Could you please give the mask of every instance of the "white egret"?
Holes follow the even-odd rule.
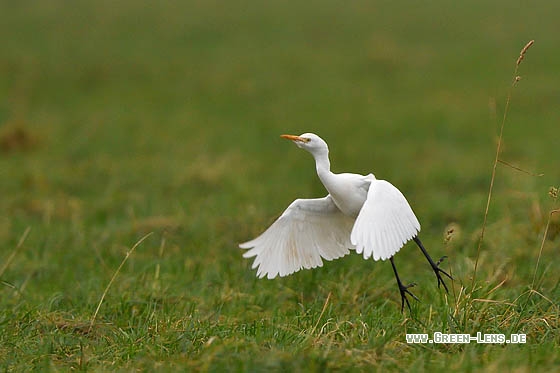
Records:
[[[438,267],[444,257],[435,264],[418,237],[420,226],[419,222],[403,194],[388,181],[376,179],[373,174],[365,175],[349,173],[334,174],[330,169],[329,150],[325,141],[313,133],[306,133],[299,136],[283,135],[281,137],[292,141],[299,147],[311,153],[315,160],[318,177],[328,192],[326,197],[314,199],[296,199],[266,231],[253,240],[240,244],[240,248],[249,249],[242,256],[246,258],[255,257],[252,268],[257,268],[257,276],[261,278],[266,276],[270,279],[289,275],[303,268],[308,269],[322,266],[322,259],[331,260],[339,258],[354,250],[366,259],[372,257],[375,261],[390,259],[401,296],[401,312],[406,302],[410,309],[407,294],[418,300],[408,289],[416,284],[403,285],[397,272],[393,257],[405,243],[412,239],[418,245],[430,264],[438,280],[438,287],[442,284],[448,290],[441,273],[452,279],[450,275]]]

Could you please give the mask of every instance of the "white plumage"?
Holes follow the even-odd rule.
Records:
[[[417,235],[420,230],[420,225],[415,215],[407,201],[400,191],[386,180],[372,180],[370,184],[367,197],[354,224],[351,234],[351,241],[356,247],[356,253],[363,253],[364,259],[371,257],[375,260],[385,260],[391,257],[408,241]]]
[[[354,250],[366,259],[383,260],[391,258],[406,242],[415,237],[420,230],[420,224],[406,199],[398,189],[385,180],[377,180],[371,173],[367,176],[347,173],[335,174],[331,172],[327,145],[318,135],[307,133],[300,136],[282,135],[282,137],[293,141],[297,146],[310,152],[315,158],[317,173],[321,181],[329,193],[326,197],[317,199],[296,199],[264,233],[252,240],[238,245],[249,250],[242,255],[247,258],[254,257],[253,268],[257,268],[257,275],[261,278],[266,276],[270,279],[291,274],[303,268],[308,269],[322,266],[322,259],[331,260],[339,258]]]
[[[319,199],[296,199],[273,224],[265,232],[255,239],[240,245],[241,248],[250,248],[243,256],[247,258],[256,256],[252,268],[258,267],[257,274],[261,278],[265,276],[271,279],[278,275],[285,276],[293,273],[303,268],[308,269],[322,266],[322,258],[328,260],[336,259],[348,254],[352,245],[350,241],[350,234],[355,220],[343,214],[336,206],[331,197],[327,196]]]

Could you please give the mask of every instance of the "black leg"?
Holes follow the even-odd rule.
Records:
[[[439,264],[447,257],[445,256],[439,259],[437,263],[435,263],[427,252],[417,235],[416,237],[412,238],[419,247],[430,264],[437,278],[438,282],[438,288],[442,283],[447,293],[448,289],[446,285],[441,276],[441,272],[445,275],[450,279],[453,280],[452,276],[451,276],[446,272],[440,268],[439,269]]]
[[[403,285],[399,277],[396,267],[394,263],[393,257],[390,258],[390,259],[395,276],[398,284],[401,297],[401,312],[403,312],[404,308],[405,301],[409,309],[410,312],[411,310],[410,304],[406,296],[406,294],[408,294],[418,301],[418,298],[407,289],[416,285],[415,283],[410,284],[406,286]]]

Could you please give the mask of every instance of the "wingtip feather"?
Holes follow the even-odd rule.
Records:
[[[254,242],[258,239],[255,239],[251,240],[241,243],[238,244],[238,247],[242,249],[248,249],[252,248],[256,246],[256,242]]]

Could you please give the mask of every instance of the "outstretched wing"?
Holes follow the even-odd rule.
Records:
[[[239,248],[250,249],[242,255],[246,258],[256,257],[251,268],[258,267],[257,275],[260,279],[266,276],[270,279],[274,278],[278,275],[287,276],[303,268],[308,269],[322,266],[322,259],[331,260],[341,257],[349,253],[349,248],[353,248],[350,239],[350,233],[355,220],[343,214],[335,205],[330,195],[319,199],[298,199],[291,203],[281,216],[263,233],[253,240],[240,244]]]
[[[416,236],[420,229],[420,225],[415,215],[403,194],[395,187],[387,181],[373,179],[369,187],[367,198],[359,213],[351,233],[351,242],[356,248],[357,253],[363,253],[364,258],[367,259],[372,256],[374,260],[385,260],[391,257],[409,240]]]

